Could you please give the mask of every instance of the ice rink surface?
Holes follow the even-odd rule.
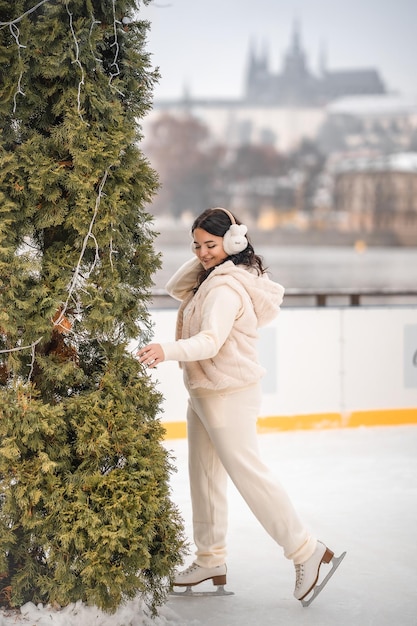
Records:
[[[227,588],[236,595],[223,598],[174,598],[167,604],[178,616],[180,624],[228,626],[308,625],[327,626],[417,626],[417,426],[398,427],[392,427],[288,432],[260,435],[260,443],[264,459],[287,489],[301,517],[312,531],[338,554],[346,549],[347,555],[327,586],[310,607],[304,608],[292,596],[294,581],[294,568],[259,524],[234,488],[230,487],[230,506],[228,580]],[[173,478],[173,496],[185,516],[188,528],[191,517],[186,470],[186,441],[166,442],[177,458],[178,472]]]
[[[172,626],[417,626],[417,426],[283,432],[260,435],[260,445],[264,459],[287,489],[300,515],[309,528],[337,554],[347,550],[347,556],[325,589],[310,607],[304,608],[293,598],[294,568],[259,524],[231,484],[230,489],[228,579],[227,588],[235,594],[227,597],[191,598],[171,597],[154,622],[147,616],[139,600],[128,603],[111,616],[77,603],[59,611],[25,604],[18,616],[0,612],[0,626],[23,624],[33,626]],[[172,453],[178,470],[172,477],[172,497],[184,516],[187,532],[191,538],[191,511],[188,490],[187,461],[187,441],[170,439],[164,444]],[[214,589],[210,582],[206,589]],[[186,565],[193,559],[191,553]]]

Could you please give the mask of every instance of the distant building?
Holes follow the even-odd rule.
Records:
[[[378,71],[374,69],[329,70],[323,57],[319,75],[315,75],[309,70],[307,58],[300,41],[299,27],[295,23],[289,47],[283,59],[282,70],[279,74],[270,70],[267,52],[257,54],[252,45],[249,52],[245,89],[240,99],[204,98],[194,98],[186,88],[183,97],[175,100],[159,100],[154,103],[154,111],[145,119],[145,129],[158,116],[164,113],[175,115],[192,115],[206,124],[215,140],[231,147],[249,143],[269,144],[284,152],[295,149],[303,139],[314,140],[327,117],[326,105],[336,99],[342,97],[371,95],[384,97],[386,90]]]
[[[333,211],[341,217],[346,230],[363,234],[385,232],[396,236],[399,244],[416,245],[417,241],[417,153],[397,153],[391,155],[375,157],[347,158],[336,161],[333,168]]]
[[[188,90],[177,100],[156,102],[152,113],[146,119],[148,125],[164,113],[186,121],[195,117],[208,127],[211,143],[233,150],[247,144],[270,145],[283,154],[299,148],[304,140],[312,142],[318,151],[318,161],[313,164],[308,145],[304,146],[290,170],[283,172],[255,173],[243,179],[238,176],[224,184],[218,181],[214,191],[232,210],[235,206],[262,229],[271,230],[279,229],[295,238],[306,232],[313,233],[315,240],[329,241],[329,237],[356,238],[398,245],[417,245],[417,101],[415,97],[388,93],[377,69],[328,70],[323,56],[318,73],[310,72],[308,60],[301,44],[299,29],[295,23],[289,47],[284,55],[281,71],[271,72],[267,52],[258,53],[250,46],[244,92],[239,99],[193,98]]]
[[[371,69],[328,70],[323,56],[321,64],[320,75],[316,76],[309,70],[307,58],[301,44],[298,24],[295,22],[291,43],[283,59],[282,69],[281,73],[273,73],[269,68],[269,60],[266,52],[256,53],[252,47],[250,51],[246,82],[246,92],[244,98],[245,103],[267,105],[312,107],[310,106],[321,106],[337,98],[355,95],[371,95],[382,94],[387,91],[377,69]]]
[[[345,97],[334,101],[326,106],[327,117],[316,138],[316,143],[323,154],[344,153],[350,152],[359,153],[388,154],[396,152],[417,151],[417,97],[386,94],[385,95]]]

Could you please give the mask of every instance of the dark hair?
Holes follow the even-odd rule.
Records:
[[[196,228],[200,228],[213,235],[223,237],[230,227],[232,222],[226,211],[219,208],[214,208],[206,210],[195,219],[191,228],[192,234]],[[248,242],[248,246],[242,251],[236,254],[230,255],[224,261],[230,260],[236,265],[244,265],[248,267],[253,267],[257,272],[260,275],[266,272],[266,268],[263,265],[263,261],[262,257],[256,254],[248,236],[246,235]],[[207,270],[202,269],[198,282],[199,286],[203,282],[214,268]],[[232,214],[237,225],[242,223]]]

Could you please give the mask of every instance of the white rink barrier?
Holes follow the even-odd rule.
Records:
[[[259,331],[259,347],[260,361],[267,371],[262,381],[263,400],[258,422],[259,432],[285,429],[318,428],[417,423],[417,309],[414,305],[401,307],[305,308],[283,309],[275,321]],[[186,433],[186,415],[187,395],[182,382],[182,372],[177,362],[166,362],[150,372],[164,398],[161,418],[168,438],[184,437]],[[174,337],[176,309],[152,310],[155,342],[172,341]]]

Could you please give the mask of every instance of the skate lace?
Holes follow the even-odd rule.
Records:
[[[191,565],[187,567],[184,571],[180,572],[179,575],[180,577],[185,576],[186,576],[200,568],[199,567],[197,564],[193,563]]]
[[[296,564],[295,567],[296,577],[296,581],[295,585],[296,589],[300,587],[302,583],[304,575],[304,565],[302,564]]]

